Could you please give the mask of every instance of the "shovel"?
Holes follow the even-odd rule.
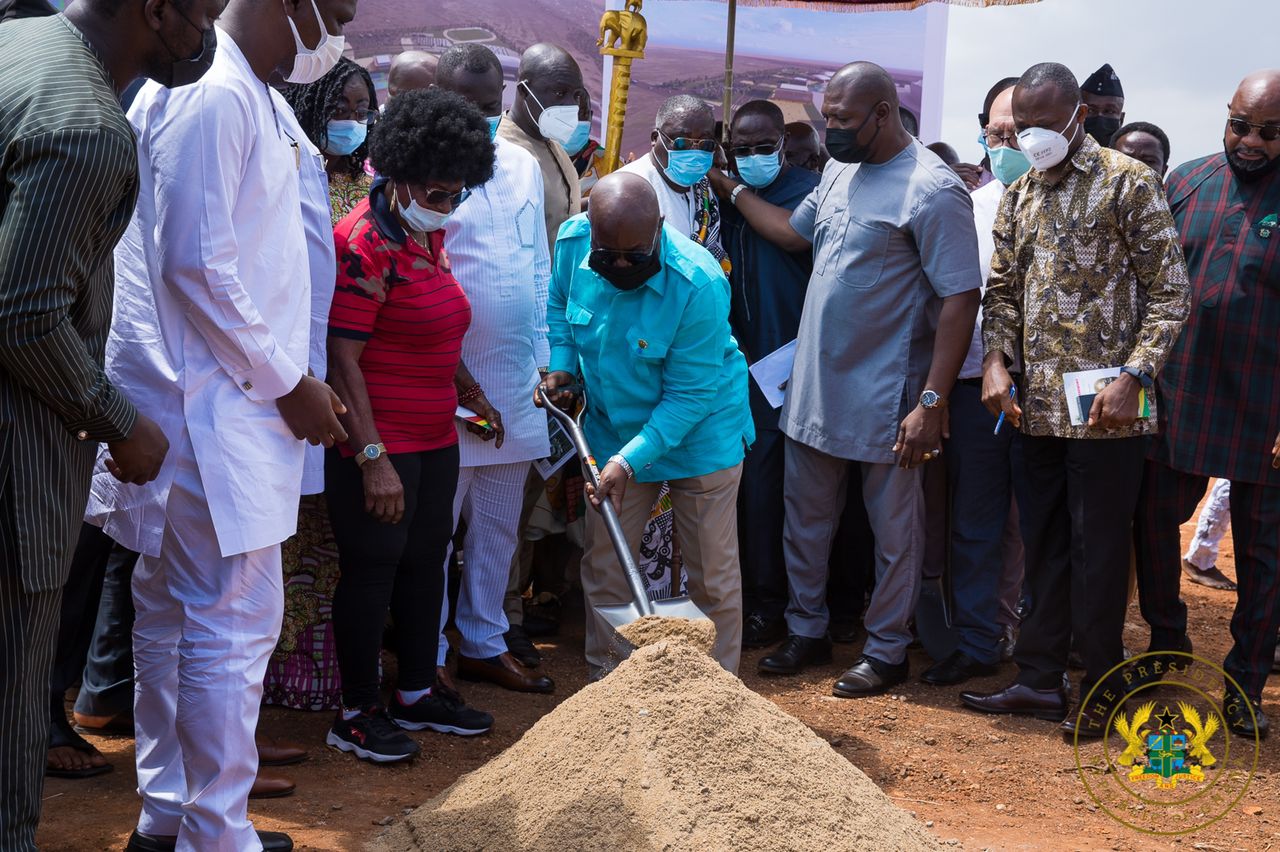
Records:
[[[624,536],[616,510],[611,499],[605,499],[599,508],[619,562],[623,569],[633,598],[632,603],[592,607],[615,631],[648,615],[695,620],[710,620],[689,597],[683,596],[657,601],[650,600],[639,569]],[[578,420],[552,403],[541,386],[538,390],[544,407],[564,428],[569,435],[581,461],[585,476],[598,490],[600,482],[599,471]],[[584,393],[582,411],[586,410]]]

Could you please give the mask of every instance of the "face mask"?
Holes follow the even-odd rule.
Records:
[[[199,80],[210,68],[216,52],[216,33],[213,27],[202,31],[182,15],[184,21],[202,34],[202,43],[200,51],[194,56],[188,59],[179,59],[176,54],[162,38],[162,42],[172,58],[164,78],[157,77],[156,80],[167,88],[174,88],[191,84]]]
[[[832,159],[842,163],[851,164],[864,163],[871,155],[871,147],[874,143],[880,131],[880,125],[876,126],[876,132],[866,144],[860,144],[856,141],[858,135],[869,121],[876,115],[872,111],[857,128],[852,130],[846,129],[828,128],[826,132],[826,147]]]
[[[325,153],[337,156],[349,156],[363,144],[367,136],[367,125],[363,122],[351,120],[330,120],[326,127],[326,143],[324,147]]]
[[[296,54],[292,70],[286,78],[287,82],[298,84],[308,84],[319,80],[335,66],[341,57],[345,46],[344,36],[334,36],[329,34],[321,17],[316,2],[312,0],[313,9],[322,35],[320,41],[314,49],[305,46],[292,19],[286,15],[295,42]]]
[[[1031,167],[1030,161],[1022,151],[1009,147],[1003,146],[988,151],[989,162],[992,173],[996,179],[1006,186],[1010,185],[1029,171]]]
[[[1019,147],[1029,160],[1033,168],[1042,171],[1046,171],[1058,165],[1066,159],[1071,145],[1079,131],[1079,125],[1075,117],[1079,109],[1079,103],[1069,124],[1074,127],[1070,140],[1060,132],[1043,128],[1035,127],[1028,128],[1018,134]]]
[[[398,214],[403,221],[411,230],[421,233],[429,233],[442,229],[452,216],[452,211],[446,214],[421,206],[410,196],[410,203],[406,206],[400,206],[398,193],[393,193],[396,204]]]
[[[668,156],[668,163],[664,170],[667,177],[678,186],[691,187],[706,176],[714,162],[714,152],[700,151],[671,151],[667,146],[663,135],[660,131],[657,138]]]
[[[581,152],[587,145],[590,140],[591,123],[588,121],[578,121],[577,126],[569,140],[565,142],[563,146],[568,154],[574,156]]]
[[[781,160],[779,154],[759,154],[746,157],[739,157],[736,161],[738,174],[746,184],[754,188],[761,188],[769,186],[778,176],[781,170]]]
[[[1261,180],[1280,170],[1280,155],[1269,160],[1264,164],[1250,169],[1241,167],[1229,152],[1227,156],[1228,164],[1236,178],[1242,183],[1251,184]]]
[[[984,131],[980,131],[979,136],[977,140],[979,144],[983,149],[985,153],[989,153],[988,142],[987,144],[986,134]]]
[[[1084,121],[1084,130],[1101,145],[1109,147],[1111,140],[1120,127],[1120,119],[1114,117],[1089,115]]]
[[[660,250],[655,249],[644,263],[625,267],[617,267],[597,262],[594,255],[589,257],[588,264],[591,269],[619,290],[628,291],[637,289],[661,270]]]
[[[485,117],[489,127],[490,140],[493,141],[496,137],[502,117],[501,115]]]
[[[526,81],[521,81],[529,98],[538,105],[541,111],[537,119],[539,133],[546,139],[555,141],[567,148],[568,141],[572,139],[577,129],[579,109],[578,105],[557,105],[545,108],[534,94]],[[526,101],[525,107],[531,118],[532,114]]]

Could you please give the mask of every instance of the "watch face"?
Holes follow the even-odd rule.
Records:
[[[930,390],[925,390],[921,396],[920,401],[921,405],[926,408],[933,408],[937,406],[939,401],[939,397],[937,393]]]
[[[364,448],[363,453],[368,460],[376,460],[380,454],[379,448],[373,445],[369,445]]]

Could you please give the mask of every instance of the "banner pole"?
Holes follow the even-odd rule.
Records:
[[[731,117],[733,76],[733,67],[735,47],[736,23],[737,0],[728,0],[728,16],[726,42],[725,67],[725,77],[722,110],[723,125],[721,142],[727,142]]]

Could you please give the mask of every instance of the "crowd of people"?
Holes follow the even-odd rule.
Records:
[[[1280,70],[1254,72],[1229,94],[1223,149],[1171,170],[1169,137],[1151,122],[1126,122],[1125,93],[1109,65],[1080,82],[1064,65],[1044,62],[994,85],[978,113],[984,159],[966,165],[949,144],[924,145],[886,70],[864,61],[842,67],[824,90],[824,135],[763,100],[740,104],[722,129],[702,98],[673,96],[652,117],[651,150],[601,177],[582,71],[566,49],[538,43],[522,56],[509,110],[500,59],[479,43],[397,56],[383,103],[366,69],[342,55],[357,0],[79,0],[57,16],[38,2],[0,3],[0,436],[0,650],[6,736],[0,743],[0,847],[33,849],[44,775],[85,778],[111,768],[80,732],[133,734],[142,811],[129,850],[293,848],[287,835],[253,830],[246,799],[291,793],[292,782],[263,768],[301,760],[306,752],[256,735],[261,703],[334,713],[326,744],[377,764],[409,760],[423,747],[410,731],[482,735],[495,718],[465,702],[454,677],[523,692],[552,692],[524,605],[580,582],[587,607],[585,659],[590,679],[603,678],[627,650],[593,607],[628,603],[631,595],[600,512],[576,507],[614,503],[627,544],[638,552],[657,503],[672,515],[681,584],[717,627],[713,657],[736,673],[743,648],[767,648],[759,672],[781,676],[832,663],[832,642],[863,642],[857,662],[833,681],[837,697],[874,696],[907,681],[922,589],[948,572],[955,643],[918,676],[939,689],[1015,668],[1007,687],[957,695],[974,711],[1034,715],[1082,738],[1106,733],[1106,709],[1081,700],[1096,688],[1134,689],[1122,635],[1132,578],[1151,636],[1143,679],[1191,649],[1181,578],[1237,594],[1221,705],[1232,733],[1266,736],[1262,698],[1280,622]],[[545,404],[580,410],[600,472],[593,486],[570,467],[546,479],[533,464],[552,453]],[[571,542],[549,566],[530,555],[540,509]],[[750,377],[748,367],[793,346],[793,366],[775,390]],[[1178,537],[1214,479],[1218,480],[1190,551]],[[1236,581],[1215,567],[1228,516],[1235,544]],[[394,683],[382,671],[383,651],[395,653]],[[63,696],[79,683],[72,727]],[[1072,703],[1068,668],[1084,669]]]

